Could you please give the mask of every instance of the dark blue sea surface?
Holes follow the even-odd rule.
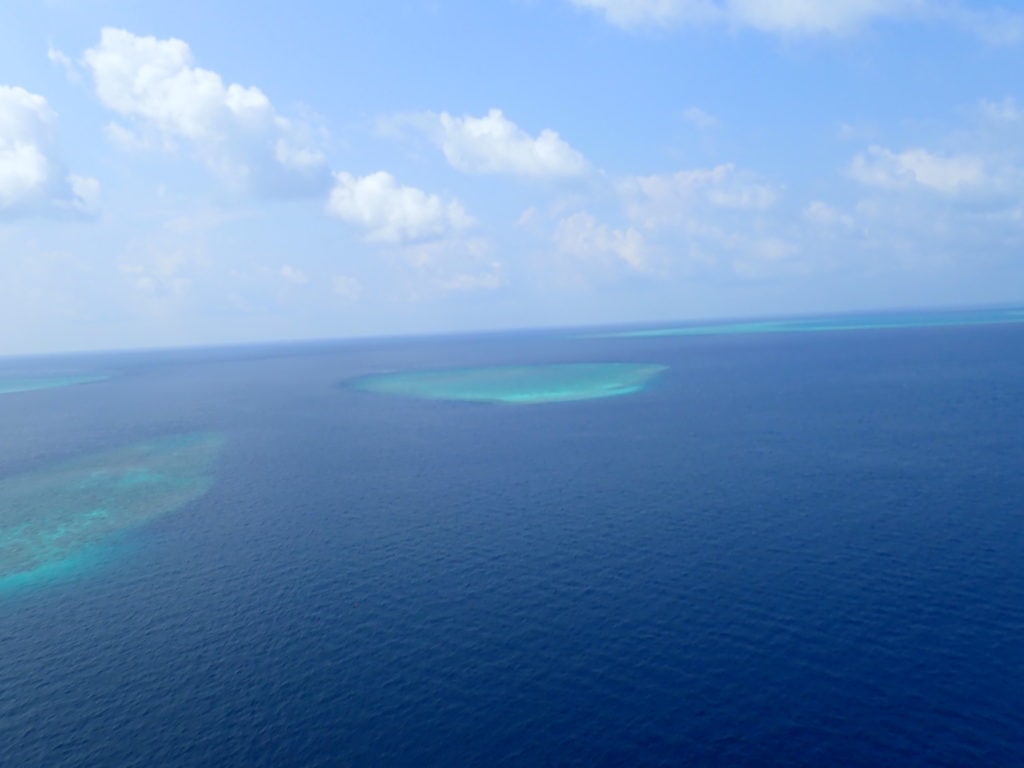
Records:
[[[1024,326],[1020,323],[779,333],[590,338],[555,332],[31,359],[0,363],[23,377],[102,373],[106,380],[0,395],[0,480],[44,477],[51,467],[180,435],[217,434],[219,450],[207,491],[127,529],[57,573],[0,587],[0,765],[14,767],[447,765],[1024,766]],[[366,375],[399,371],[580,362],[668,366],[644,390],[618,397],[525,406],[423,399],[361,391],[350,383]]]

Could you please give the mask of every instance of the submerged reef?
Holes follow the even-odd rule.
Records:
[[[664,365],[624,363],[579,363],[523,366],[501,366],[380,374],[363,377],[354,381],[352,386],[365,391],[430,399],[460,400],[521,405],[583,400],[625,395],[643,390],[654,377],[666,369]]]
[[[55,388],[96,382],[105,380],[110,377],[104,375],[68,375],[59,376],[8,378],[0,376],[0,395],[21,392]]]
[[[695,324],[672,327],[626,330],[587,334],[586,338],[648,338],[684,336],[851,331],[1009,324],[1024,323],[1024,309],[986,309],[928,313],[924,312],[900,314],[870,315],[854,315],[834,317],[784,319],[721,323]]]
[[[218,434],[202,433],[173,436],[134,444],[121,449],[95,454],[23,475],[0,480],[0,584],[30,581],[60,572],[69,563],[87,557],[92,549],[124,531],[138,527],[203,495],[213,484],[212,468],[224,441]]]

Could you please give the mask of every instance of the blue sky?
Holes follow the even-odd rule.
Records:
[[[937,0],[497,0],[485,3],[408,0],[361,4],[96,0],[9,0],[0,12],[0,354],[805,313],[1024,301],[1024,17],[1010,3]]]

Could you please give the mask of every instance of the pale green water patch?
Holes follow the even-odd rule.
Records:
[[[705,324],[588,334],[587,338],[648,338],[686,336],[845,331],[909,328],[952,327],[1003,324],[1024,323],[1024,312],[1020,309],[998,309],[994,310],[976,310],[959,312],[919,313],[900,315],[873,315],[757,321]]]
[[[5,394],[63,387],[97,382],[109,379],[108,375],[77,375],[73,376],[56,376],[7,378],[0,375],[0,395]]]
[[[367,376],[353,382],[353,386],[365,391],[430,399],[473,401],[522,405],[583,400],[626,395],[643,390],[653,378],[666,369],[664,365],[623,363],[578,363],[523,366],[500,366],[382,374]]]
[[[223,437],[209,432],[169,437],[135,444],[120,449],[87,456],[35,472],[0,480],[0,590],[60,579],[96,561],[99,549],[122,533],[175,510],[206,493],[213,483],[213,466],[223,444]]]
[[[84,573],[90,572],[106,563],[106,552],[102,546],[87,546],[61,559],[42,563],[28,570],[17,571],[0,577],[0,594],[17,592],[44,585],[54,584],[72,580]]]

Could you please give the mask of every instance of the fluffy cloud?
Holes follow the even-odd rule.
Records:
[[[481,117],[465,116],[457,117],[445,112],[439,114],[429,113],[415,116],[408,121],[422,130],[439,146],[449,163],[459,171],[475,174],[505,174],[533,177],[567,177],[580,175],[588,169],[584,156],[562,139],[557,132],[549,129],[542,130],[536,137],[531,136],[510,120],[498,109],[493,109]]]
[[[0,91],[0,183],[0,206],[9,207],[21,201],[37,195],[45,188],[51,174],[50,161],[40,145],[49,141],[49,127],[53,114],[42,97],[17,88],[3,87]]]
[[[579,256],[604,258],[610,256],[636,271],[644,271],[648,269],[647,249],[644,236],[634,228],[614,229],[605,224],[598,222],[590,213],[583,211],[562,219],[555,230],[554,238],[556,245],[562,252]]]
[[[367,230],[366,239],[373,242],[399,243],[439,238],[467,228],[473,221],[458,200],[443,201],[440,197],[411,186],[400,185],[390,173],[380,171],[363,177],[357,177],[345,172],[335,174],[335,185],[331,191],[327,205],[327,213]]]
[[[937,155],[923,149],[909,149],[898,153],[876,145],[854,157],[849,168],[850,176],[864,185],[887,189],[894,189],[918,187],[949,195],[980,188],[988,182],[984,164],[980,158],[969,155]]]
[[[602,13],[609,22],[621,27],[660,26],[682,23],[712,22],[753,27],[764,31],[791,34],[838,34],[851,32],[877,19],[900,16],[926,7],[925,0],[776,0],[770,3],[763,0],[569,0],[572,4]]]
[[[173,146],[181,140],[193,146],[204,161],[220,175],[235,185],[273,193],[292,193],[322,191],[330,181],[325,157],[317,148],[308,126],[281,116],[259,88],[225,83],[218,73],[195,66],[190,46],[180,40],[137,36],[125,30],[105,28],[98,45],[84,52],[83,63],[92,76],[97,94],[104,105],[130,121],[134,131],[120,124],[111,130],[121,144]]]
[[[18,87],[0,86],[0,212],[16,213],[69,212],[92,212],[98,200],[99,184],[95,179],[65,173],[56,158],[56,114],[43,97]]]

